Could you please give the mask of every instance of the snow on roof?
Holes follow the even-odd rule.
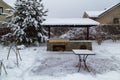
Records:
[[[93,20],[88,18],[52,18],[50,19],[45,19],[47,20],[43,22],[43,25],[99,25],[99,22]]]
[[[118,3],[113,5],[112,5],[104,10],[100,11],[84,11],[87,13],[89,17],[94,17],[94,18],[98,17],[104,13],[112,9],[112,8],[120,5],[120,3]]]
[[[87,13],[89,17],[97,17],[105,11],[86,11],[86,13]]]

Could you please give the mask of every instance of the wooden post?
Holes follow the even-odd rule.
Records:
[[[89,40],[89,27],[87,27],[87,32],[86,39]]]
[[[50,39],[50,27],[48,27],[48,39]]]

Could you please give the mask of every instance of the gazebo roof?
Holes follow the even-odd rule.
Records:
[[[47,20],[43,22],[43,25],[46,26],[82,26],[80,27],[89,26],[95,26],[100,24],[100,23],[91,19],[87,18],[52,18],[48,19],[45,19]]]

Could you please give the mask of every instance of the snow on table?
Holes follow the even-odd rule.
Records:
[[[72,51],[77,55],[94,55],[96,54],[92,51],[88,50],[83,49],[85,50],[77,49],[73,49]]]

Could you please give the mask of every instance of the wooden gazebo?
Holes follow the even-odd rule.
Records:
[[[48,27],[48,38],[50,38],[50,35],[51,27],[81,27],[86,28],[87,31],[86,40],[89,40],[89,28],[93,26],[98,26],[99,24],[99,22],[93,20],[88,18],[53,18],[49,19],[45,19],[47,20],[43,22],[45,23],[41,24],[45,27]]]

